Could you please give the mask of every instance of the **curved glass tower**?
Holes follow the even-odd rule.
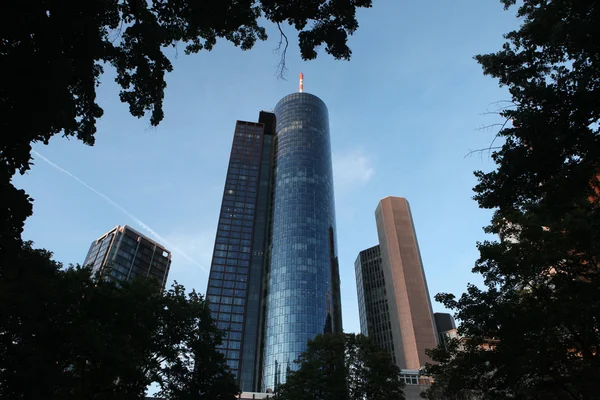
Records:
[[[276,390],[278,385],[285,382],[287,374],[300,354],[318,333],[342,331],[339,272],[337,257],[331,149],[327,106],[316,96],[301,92],[286,96],[277,105],[274,113],[260,111],[258,122],[237,121],[226,178],[207,290],[207,297],[211,314],[226,336],[218,350],[225,356],[230,372],[236,377],[242,391],[249,392]]]
[[[333,179],[328,114],[327,106],[316,96],[302,92],[288,95],[279,101],[275,109],[276,123],[270,245],[270,257],[266,277],[265,321],[262,381],[262,390],[275,389],[279,384],[284,383],[287,372],[294,367],[293,363],[306,348],[307,342],[320,333],[342,331],[339,285],[339,273],[337,261]]]

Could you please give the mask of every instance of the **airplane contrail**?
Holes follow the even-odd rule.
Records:
[[[42,155],[36,151],[32,150],[34,154],[54,168],[69,176],[105,200],[123,213],[136,223],[141,228],[162,243],[175,251],[189,261],[195,264],[206,271],[208,271],[208,268],[200,264],[187,254],[170,243],[163,237],[123,207],[104,194],[100,192],[79,178]]]

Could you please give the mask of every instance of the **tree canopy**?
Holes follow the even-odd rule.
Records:
[[[91,280],[90,269],[75,267],[63,268],[60,263],[53,261],[49,252],[32,248],[31,243],[25,243],[21,251],[0,272],[0,397],[17,400],[52,399],[77,400],[81,399],[116,400],[143,399],[148,385],[154,382],[160,387],[160,397],[171,400],[201,399],[200,393],[208,393],[212,399],[233,400],[238,392],[234,378],[228,371],[223,355],[216,350],[222,335],[213,322],[206,301],[193,291],[187,294],[182,286],[176,284],[163,294],[155,281],[139,280],[117,284],[100,280]]]
[[[330,400],[358,400],[367,399],[371,400],[404,399],[404,395],[402,389],[404,385],[400,378],[400,370],[393,364],[390,354],[381,349],[370,339],[362,335],[348,334],[329,334],[319,335],[313,340],[309,342],[307,349],[296,362],[298,369],[289,373],[286,382],[276,389],[277,399],[284,400]]]
[[[447,351],[438,348],[431,355],[440,365],[430,367],[430,372],[439,378],[428,395],[431,399],[448,398],[479,393],[481,399],[591,399],[600,394],[600,235],[599,181],[600,153],[599,121],[600,115],[600,31],[595,27],[600,19],[600,8],[595,0],[525,0],[519,3],[517,15],[522,21],[520,28],[505,35],[507,41],[498,53],[475,56],[485,73],[499,80],[500,84],[508,88],[511,98],[499,112],[503,125],[497,136],[500,146],[488,148],[497,168],[489,173],[477,172],[476,199],[481,207],[495,210],[492,221],[484,230],[500,238],[478,243],[480,257],[473,270],[484,277],[485,289],[470,285],[460,299],[448,293],[435,297],[454,311],[461,322],[459,331],[468,341]],[[498,340],[493,348],[482,346],[487,339]],[[516,4],[516,0],[502,0],[507,9]]]
[[[252,49],[257,40],[267,40],[266,29],[260,25],[260,21],[269,21],[278,25],[289,24],[298,32],[301,55],[304,60],[316,59],[318,46],[325,45],[325,51],[337,59],[348,59],[352,56],[346,40],[358,27],[356,8],[371,6],[371,0],[324,1],[320,0],[219,0],[203,1],[157,0],[149,2],[137,0],[105,0],[45,2],[25,2],[14,0],[0,4],[0,74],[5,77],[0,84],[0,126],[4,133],[0,142],[1,161],[11,173],[27,170],[30,164],[30,144],[36,142],[46,143],[56,133],[78,138],[87,144],[93,145],[97,119],[104,113],[96,101],[96,89],[105,67],[110,66],[116,69],[121,101],[127,103],[133,116],[141,117],[149,113],[151,125],[157,125],[163,118],[163,103],[166,74],[174,69],[164,49],[182,43],[186,54],[213,49],[219,38],[228,41],[244,50]]]
[[[282,63],[280,67],[284,70],[288,36],[283,32],[287,24],[297,31],[301,55],[304,60],[316,59],[319,46],[336,59],[349,59],[352,54],[346,40],[359,28],[355,13],[358,8],[371,6],[372,0],[215,0],[201,1],[165,0],[143,1],[139,0],[37,1],[6,0],[0,3],[0,74],[5,78],[0,81],[0,207],[0,257],[6,246],[17,246],[25,219],[32,214],[31,198],[11,184],[11,177],[18,171],[22,174],[31,167],[31,144],[40,142],[46,144],[56,134],[76,138],[89,145],[94,145],[97,120],[104,114],[96,99],[96,90],[106,67],[116,69],[116,82],[120,87],[120,100],[128,105],[131,114],[138,118],[148,115],[151,126],[157,126],[163,119],[163,102],[166,85],[165,75],[174,69],[166,53],[167,48],[184,45],[186,55],[212,49],[219,40],[225,40],[244,50],[250,50],[257,41],[268,39],[264,23],[271,23],[279,28]]]

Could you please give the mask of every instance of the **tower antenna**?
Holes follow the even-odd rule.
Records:
[[[302,93],[303,91],[303,73],[300,73],[299,82],[299,92]]]

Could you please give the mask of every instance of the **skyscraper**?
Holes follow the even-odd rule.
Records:
[[[391,349],[395,362],[401,369],[418,370],[429,360],[424,351],[437,346],[437,336],[429,294],[409,205],[405,198],[387,197],[380,201],[375,213],[380,245],[360,253],[355,264],[361,326],[363,333],[373,337],[381,347]]]
[[[120,281],[125,281],[138,276],[148,277],[156,279],[160,284],[161,289],[164,289],[166,282],[171,262],[171,253],[162,246],[128,226],[117,226],[93,242],[84,261],[83,266],[92,266],[92,271],[95,276]]]
[[[395,364],[396,358],[391,325],[389,305],[385,284],[385,278],[383,270],[380,247],[378,245],[362,251],[361,251],[355,262],[355,269],[361,331],[361,333],[372,338],[383,349],[388,350]]]
[[[306,347],[308,340],[325,331],[342,331],[341,310],[336,239],[332,168],[327,107],[319,98],[310,94],[301,92],[286,96],[276,105],[274,113],[261,112],[258,123],[237,121],[227,175],[207,293],[211,309],[221,329],[230,329],[221,350],[226,356],[228,365],[238,380],[243,391],[265,391],[285,382],[287,372],[294,367],[293,362]]]

